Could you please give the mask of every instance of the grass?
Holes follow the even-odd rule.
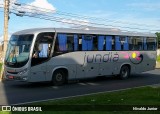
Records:
[[[0,63],[0,73],[2,68],[2,63]]]
[[[160,105],[160,88],[144,87],[142,88],[137,88],[121,91],[116,92],[104,93],[93,95],[84,96],[80,97],[70,98],[59,100],[53,100],[45,102],[35,103],[30,105],[103,105],[101,104],[108,105]]]
[[[160,55],[158,56],[157,57],[157,62],[160,62]]]
[[[141,88],[135,88],[121,91],[113,92],[109,92],[98,94],[83,96],[79,97],[69,98],[58,100],[52,100],[44,102],[41,102],[29,104],[26,105],[31,105],[38,106],[38,105],[52,106],[52,108],[56,108],[53,106],[64,105],[87,105],[91,106],[98,105],[113,105],[112,109],[113,107],[114,109],[115,105],[121,105],[119,106],[126,105],[143,105],[141,106],[150,105],[155,105],[160,106],[160,87],[154,87],[156,88],[150,87],[145,87]],[[37,114],[44,114],[42,113],[49,114],[82,114],[80,113],[87,114],[91,114],[89,113],[96,114],[133,114],[131,113],[138,114],[157,114],[160,112],[151,112],[143,111],[137,112],[139,111],[134,112],[124,111],[123,112],[117,111],[112,112],[110,111],[72,111],[58,111],[50,112],[52,111],[47,111],[45,112],[37,112]],[[10,114],[20,114],[23,112],[13,112]],[[35,114],[35,112],[30,112],[30,114]],[[27,114],[27,112],[22,113],[25,114]]]

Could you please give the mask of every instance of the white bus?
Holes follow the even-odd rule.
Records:
[[[128,78],[130,74],[143,72],[155,69],[156,61],[156,35],[149,33],[137,33],[125,32],[110,30],[85,30],[79,29],[57,28],[43,28],[39,29],[29,29],[17,32],[12,35],[8,43],[8,47],[5,59],[5,75],[6,79],[33,82],[49,81],[56,85],[61,85],[70,80],[94,77],[101,76],[109,76],[118,75],[122,79]]]

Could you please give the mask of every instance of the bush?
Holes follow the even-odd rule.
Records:
[[[160,62],[160,55],[158,56],[157,57],[157,62]]]

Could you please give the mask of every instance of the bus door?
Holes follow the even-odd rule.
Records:
[[[40,33],[37,37],[34,48],[32,57],[31,66],[31,75],[30,80],[35,82],[42,81],[46,81],[46,76],[48,71],[47,68],[47,61],[49,61],[50,57],[51,47],[53,42],[54,34],[55,33]]]

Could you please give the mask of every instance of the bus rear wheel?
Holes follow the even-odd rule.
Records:
[[[64,74],[63,70],[59,70],[55,71],[52,77],[52,84],[56,86],[59,86],[64,84],[66,80],[65,76],[65,72]]]
[[[130,74],[130,70],[128,66],[126,65],[124,66],[122,66],[120,71],[119,78],[123,80],[128,78]]]

